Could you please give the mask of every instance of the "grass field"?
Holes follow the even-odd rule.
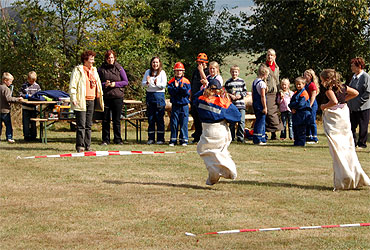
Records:
[[[49,144],[23,143],[21,139],[12,145],[0,141],[0,249],[108,249],[112,248],[131,249],[370,249],[370,227],[365,227],[273,232],[254,232],[224,235],[211,235],[194,238],[185,236],[185,231],[197,234],[216,231],[237,229],[359,223],[370,222],[370,189],[333,192],[332,179],[332,163],[326,139],[319,124],[319,144],[302,147],[292,147],[292,141],[274,141],[263,147],[253,146],[251,142],[244,144],[232,144],[229,149],[237,165],[238,177],[235,181],[224,180],[213,186],[206,186],[207,170],[196,152],[196,146],[178,147],[138,144],[131,141],[123,145],[100,146],[99,126],[95,125],[92,148],[96,150],[113,150],[184,151],[186,153],[148,156],[142,155],[98,157],[51,158],[25,160],[16,158],[22,156],[46,155],[74,152],[74,134],[61,125],[49,132]],[[370,149],[357,152],[364,171],[370,174]],[[15,130],[15,139],[21,138],[21,130]],[[134,139],[134,132],[130,131],[129,137]]]

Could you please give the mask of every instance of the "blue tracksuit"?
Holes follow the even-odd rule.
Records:
[[[311,110],[309,96],[306,90],[304,89],[295,92],[291,99],[289,106],[290,110],[296,110],[292,117],[293,123],[294,145],[297,146],[305,146],[306,140],[306,126],[310,123],[311,115]]]
[[[254,123],[253,139],[253,143],[256,144],[261,143],[259,142],[265,143],[266,141],[265,131],[266,127],[266,116],[267,115],[262,112],[263,108],[261,100],[261,96],[258,92],[257,90],[257,86],[260,81],[262,81],[261,79],[253,81],[252,90],[253,107],[256,118],[255,125]]]
[[[241,120],[241,115],[238,109],[229,99],[218,96],[211,96],[207,97],[203,95],[204,90],[200,90],[194,97],[194,104],[197,108],[199,114],[200,120],[204,123],[216,123],[225,120],[229,122],[237,122]]]
[[[180,127],[180,133],[179,140],[180,144],[188,143],[188,126],[189,108],[188,104],[190,101],[190,93],[191,87],[190,82],[187,78],[183,77],[177,80],[174,76],[168,83],[168,91],[170,95],[170,102],[172,103],[172,107],[170,121],[171,132],[170,143],[176,144],[177,141],[178,127]],[[176,88],[175,84],[176,80],[178,82],[178,86]]]

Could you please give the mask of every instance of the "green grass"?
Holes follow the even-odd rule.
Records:
[[[238,178],[234,181],[224,180],[213,186],[206,186],[207,171],[204,164],[196,152],[196,146],[180,147],[138,144],[131,140],[126,145],[99,146],[101,136],[98,125],[94,126],[92,147],[96,150],[148,150],[183,151],[187,153],[149,156],[143,155],[17,160],[17,156],[47,155],[74,152],[74,133],[67,130],[61,123],[55,130],[49,132],[49,144],[23,143],[20,129],[15,131],[16,144],[11,145],[0,141],[0,249],[61,249],[105,249],[110,248],[133,249],[364,249],[370,249],[369,227],[273,232],[256,232],[222,235],[201,236],[197,238],[185,236],[185,232],[200,234],[207,232],[236,229],[357,223],[370,221],[370,210],[369,187],[360,190],[332,192],[332,162],[326,140],[319,124],[319,144],[293,148],[291,141],[275,141],[262,148],[251,144],[232,144],[229,149],[237,166]],[[369,149],[357,152],[364,171],[370,174]],[[134,131],[130,131],[129,139],[135,138]]]

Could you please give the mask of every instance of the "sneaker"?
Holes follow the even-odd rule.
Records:
[[[311,141],[307,141],[306,144],[315,144],[317,142]]]
[[[103,146],[107,146],[108,144],[108,143],[104,141],[99,145]]]
[[[260,142],[256,145],[263,146],[268,144],[265,142]]]
[[[170,148],[171,147],[174,147],[176,145],[173,143],[169,143]]]
[[[153,144],[154,144],[154,140],[148,140],[147,143],[148,145]]]
[[[183,143],[180,145],[186,147],[187,145],[187,143]]]
[[[8,139],[7,142],[11,144],[15,143],[15,140],[11,139]]]
[[[161,145],[165,143],[162,141],[156,141],[158,142],[155,144]]]

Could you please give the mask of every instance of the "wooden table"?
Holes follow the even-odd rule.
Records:
[[[129,123],[135,127],[136,129],[136,141],[141,141],[141,122],[147,118],[137,118],[131,117],[140,114],[144,111],[142,110],[138,110],[130,114],[128,114],[128,105],[138,105],[138,104],[142,105],[142,101],[134,100],[123,100],[124,108],[124,116],[122,120],[124,120],[125,124],[125,141],[127,141],[127,123]]]
[[[47,143],[47,126],[46,122],[49,121],[47,116],[45,114],[46,108],[44,107],[43,109],[43,105],[46,105],[46,107],[52,104],[57,104],[57,101],[32,101],[24,100],[23,99],[22,104],[34,105],[35,106],[40,106],[39,111],[39,118],[31,118],[31,121],[40,122],[40,139],[42,143]]]

